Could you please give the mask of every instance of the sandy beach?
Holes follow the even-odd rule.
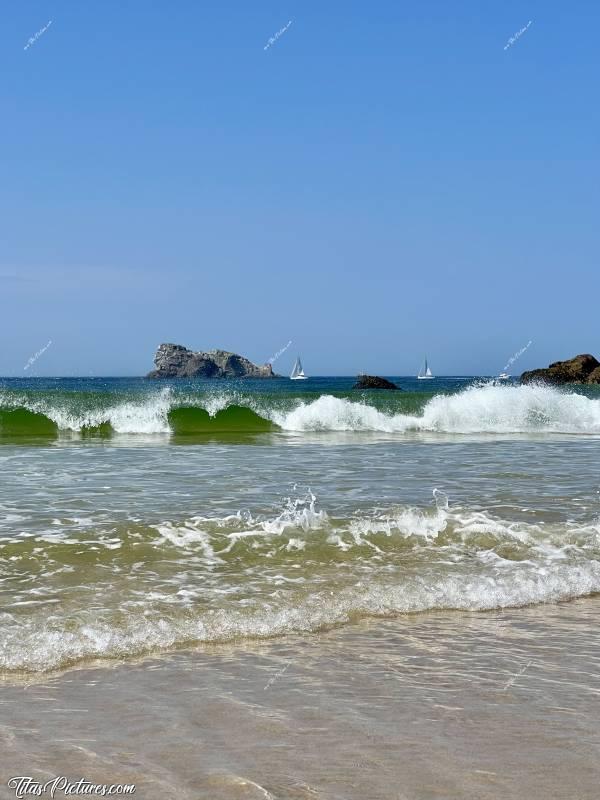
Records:
[[[58,775],[104,783],[136,783],[136,796],[148,800],[316,799],[331,800],[446,800],[450,798],[485,800],[530,798],[596,800],[600,780],[598,714],[600,679],[597,633],[598,599],[585,599],[554,605],[483,613],[434,612],[391,620],[372,620],[317,635],[215,646],[149,658],[134,663],[88,666],[23,682],[4,682],[0,688],[2,759],[0,765],[0,797],[15,797],[6,784],[13,775],[28,775],[47,780]]]

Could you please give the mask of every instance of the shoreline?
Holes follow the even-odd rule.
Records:
[[[138,798],[207,798],[214,800],[241,798],[308,799],[477,798],[481,800],[516,798],[595,798],[600,777],[597,754],[600,743],[595,712],[600,686],[595,645],[600,596],[567,602],[490,612],[428,612],[386,620],[365,620],[330,632],[184,650],[122,663],[87,664],[22,683],[0,684],[0,737],[4,752],[0,781],[3,791],[13,775],[32,775],[41,780],[60,775],[102,783],[136,783]]]

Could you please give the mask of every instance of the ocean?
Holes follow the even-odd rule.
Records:
[[[520,783],[497,766],[508,746],[517,762],[541,718],[549,727],[538,737],[578,736],[572,773],[557,772],[556,740],[544,748],[545,777],[530,781],[527,796],[551,798],[558,779],[573,797],[590,797],[597,782],[597,736],[592,707],[600,692],[594,639],[600,587],[600,391],[594,387],[523,386],[474,377],[439,378],[426,382],[401,376],[393,379],[404,391],[352,391],[353,378],[159,382],[143,379],[0,379],[0,675],[10,753],[44,764],[50,747],[58,763],[69,764],[74,752],[53,742],[40,711],[88,705],[95,713],[95,731],[71,713],[68,727],[92,738],[85,769],[102,772],[98,758],[133,749],[147,766],[133,766],[124,756],[111,763],[149,789],[144,797],[437,797],[519,797]],[[164,784],[148,743],[166,718],[171,752],[163,767],[172,771]],[[275,768],[252,740],[258,724],[270,746],[284,748]],[[411,773],[411,748],[424,736],[433,761]],[[195,736],[203,742],[204,762],[196,775],[186,743]],[[238,742],[241,761],[227,761],[214,733]],[[441,756],[459,745],[437,738],[442,727],[450,737],[465,735],[464,748],[447,760]],[[37,748],[14,728],[39,730],[47,746]],[[473,747],[487,729],[490,738],[473,766]],[[522,714],[495,733],[496,714]],[[111,751],[109,726],[128,741]],[[391,784],[403,780],[415,790],[405,795]],[[319,754],[328,754],[330,769],[319,768]],[[299,735],[303,729],[315,729],[312,740]],[[400,718],[411,730],[393,727]]]

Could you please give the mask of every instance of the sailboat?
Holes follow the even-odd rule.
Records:
[[[290,375],[290,379],[295,380],[304,380],[308,378],[304,373],[301,360],[299,356],[298,356],[295,363]]]
[[[427,358],[425,358],[424,364],[422,368],[417,375],[417,379],[421,380],[426,379],[435,379],[428,365]]]

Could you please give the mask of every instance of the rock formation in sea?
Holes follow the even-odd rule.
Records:
[[[600,384],[600,362],[593,356],[589,354],[581,354],[567,360],[551,363],[548,368],[537,369],[525,372],[521,376],[521,383],[542,382],[553,384]]]
[[[384,378],[378,376],[374,376],[362,374],[358,376],[357,383],[351,388],[356,389],[377,389],[400,390],[398,386]]]
[[[240,355],[230,352],[219,350],[194,352],[181,345],[167,343],[163,343],[158,348],[154,359],[155,369],[148,374],[148,378],[269,378],[277,377],[273,372],[271,364],[257,365]]]

